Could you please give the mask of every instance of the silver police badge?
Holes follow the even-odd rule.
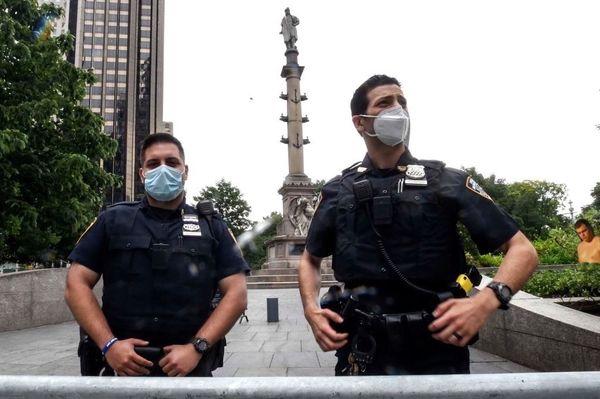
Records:
[[[407,165],[406,170],[406,178],[404,184],[408,186],[427,186],[427,183],[425,171],[425,167],[422,165]]]
[[[425,178],[425,170],[424,166],[420,165],[407,165],[406,176],[408,178],[414,180],[419,180]]]

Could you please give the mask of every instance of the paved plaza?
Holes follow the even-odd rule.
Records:
[[[315,342],[309,327],[303,315],[298,289],[278,289],[276,290],[250,290],[248,309],[246,313],[249,320],[236,325],[228,335],[224,367],[214,372],[215,376],[230,377],[267,376],[325,376],[334,375],[334,366],[336,359],[333,352],[323,353]],[[79,375],[79,360],[76,354],[78,335],[78,326],[73,322],[36,328],[0,333],[0,374],[9,375]],[[471,348],[471,373],[489,373],[530,372],[535,371],[496,356]],[[267,323],[266,298],[278,298],[279,308],[279,322]]]

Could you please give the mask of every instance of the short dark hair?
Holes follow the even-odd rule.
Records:
[[[594,232],[593,228],[588,220],[581,218],[583,219],[578,219],[575,223],[575,228],[580,228],[578,227],[584,226],[587,228],[591,235],[595,235]]]
[[[352,116],[357,115],[364,114],[368,106],[367,94],[373,89],[379,86],[393,84],[400,86],[402,86],[396,78],[391,77],[381,74],[383,75],[373,75],[360,85],[355,91],[350,103]]]
[[[140,152],[140,164],[141,162],[143,165],[145,152],[149,147],[158,143],[170,143],[176,145],[179,151],[181,158],[185,159],[184,149],[180,141],[172,135],[168,133],[158,133],[154,134],[151,134],[144,139],[141,145]]]

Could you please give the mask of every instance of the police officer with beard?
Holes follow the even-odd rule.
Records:
[[[103,211],[82,236],[69,257],[72,263],[68,273],[65,298],[78,323],[89,335],[112,370],[121,376],[209,376],[214,368],[216,347],[247,306],[246,273],[249,269],[234,239],[220,216],[208,209],[197,209],[185,203],[184,185],[188,172],[181,143],[169,134],[159,133],[147,137],[142,144],[140,153],[142,165],[138,173],[144,184],[146,195],[141,201],[115,204]],[[98,303],[92,290],[102,275],[103,279],[102,309]],[[213,312],[210,302],[218,288],[223,298]]]
[[[468,345],[488,318],[498,308],[506,309],[512,295],[522,287],[537,265],[536,251],[511,217],[498,207],[473,179],[462,171],[448,168],[440,161],[423,161],[412,156],[405,144],[409,133],[409,117],[405,98],[397,79],[376,74],[363,83],[355,92],[351,102],[352,122],[368,148],[364,160],[348,168],[325,185],[307,236],[306,247],[299,268],[300,291],[306,318],[320,347],[325,351],[337,350],[336,375],[427,374],[470,373]],[[500,249],[505,255],[492,283],[472,297],[457,295],[457,276],[468,274],[463,247],[457,232],[457,221],[463,222],[482,254]],[[332,265],[336,279],[344,284],[344,291],[340,298],[341,308],[333,309],[320,306],[319,299],[321,259],[333,254]]]

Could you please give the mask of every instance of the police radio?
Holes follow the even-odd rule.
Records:
[[[196,207],[198,214],[202,215],[203,216],[209,216],[215,213],[213,202],[209,200],[202,200],[197,203]]]

